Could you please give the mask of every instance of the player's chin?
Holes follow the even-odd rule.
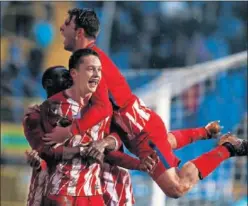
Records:
[[[93,87],[95,88],[89,88],[89,90],[92,94],[93,93],[96,91],[97,87]]]
[[[94,93],[96,91],[97,87],[88,87],[88,91],[91,93]]]
[[[64,44],[64,50],[71,52],[72,50],[68,45]]]
[[[66,51],[70,51],[71,52],[72,51],[72,47],[68,44],[67,45],[66,41],[64,41],[64,48]]]

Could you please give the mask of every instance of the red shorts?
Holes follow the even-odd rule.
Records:
[[[173,152],[173,151],[169,142],[168,139],[166,127],[161,119],[156,113],[152,112],[151,117],[144,130],[138,138],[136,138],[135,145],[136,146],[132,148],[136,148],[134,153],[138,155],[141,160],[151,154],[151,153],[155,151],[149,146],[149,142],[150,140],[155,144],[160,146],[160,149],[162,146],[164,152],[162,156],[163,156],[163,161],[160,161],[155,168],[154,172],[153,173],[155,179],[159,176],[167,169],[174,167],[178,167],[180,161]],[[160,160],[162,160],[161,157]]]
[[[42,202],[42,206],[104,206],[104,202],[102,196],[98,195],[99,196],[80,196],[76,197],[72,196],[54,195],[49,195],[49,197],[44,197]]]

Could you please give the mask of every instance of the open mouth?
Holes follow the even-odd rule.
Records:
[[[88,81],[88,82],[91,87],[95,87],[99,84],[99,80],[97,79],[92,79]]]

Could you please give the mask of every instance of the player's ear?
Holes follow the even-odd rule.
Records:
[[[79,38],[86,37],[85,34],[85,32],[83,28],[78,28],[77,30],[76,37]]]
[[[72,68],[70,71],[70,75],[71,75],[73,81],[76,77],[77,75],[78,74],[76,69]]]

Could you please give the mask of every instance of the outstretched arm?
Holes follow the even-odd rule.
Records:
[[[122,152],[118,151],[114,151],[108,153],[105,158],[105,161],[107,161],[111,164],[119,166],[127,169],[134,170],[138,170],[146,172],[151,172],[154,167],[156,163],[156,161],[152,159],[152,158],[148,156],[148,157],[142,160],[140,160]]]

